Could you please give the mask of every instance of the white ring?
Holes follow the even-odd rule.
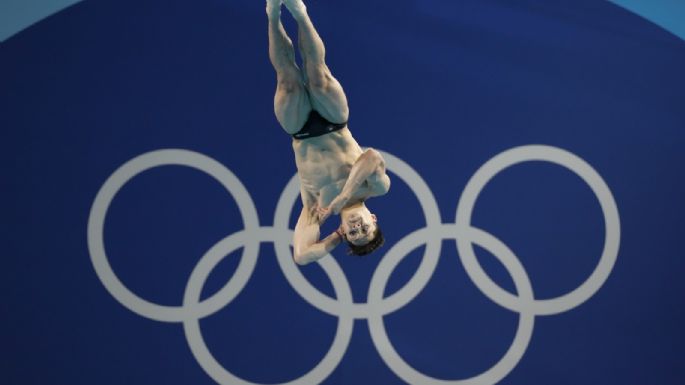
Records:
[[[489,298],[501,306],[514,311],[522,311],[530,306],[536,315],[551,315],[567,311],[581,304],[597,292],[609,276],[617,259],[620,241],[620,221],[616,203],[610,190],[599,174],[586,162],[572,153],[552,146],[536,145],[529,145],[513,148],[501,153],[489,160],[472,176],[464,190],[458,204],[456,216],[456,223],[460,233],[471,227],[471,217],[476,200],[484,187],[496,174],[509,167],[522,162],[533,161],[546,161],[560,165],[574,172],[588,184],[599,201],[605,219],[605,243],[598,265],[586,281],[573,291],[553,299],[537,300],[529,304],[501,288],[487,275],[478,262],[471,243],[457,240],[457,249],[467,273],[476,286]]]
[[[418,371],[404,361],[391,344],[386,331],[382,315],[372,314],[368,319],[370,332],[375,346],[386,364],[401,378],[409,384],[431,385],[435,384],[446,385],[475,385],[494,384],[506,376],[518,363],[524,354],[532,335],[535,315],[528,308],[520,313],[519,322],[514,340],[506,353],[496,364],[486,371],[471,378],[460,380],[441,380],[426,375]],[[383,269],[379,268],[382,273],[376,275],[369,294],[369,304],[381,303],[384,289],[393,270],[411,251],[422,244],[422,232],[430,232],[435,233],[444,238],[468,239],[469,243],[476,243],[492,253],[508,271],[513,279],[517,292],[524,301],[533,301],[533,294],[531,284],[520,262],[511,251],[500,240],[481,230],[473,228],[459,234],[456,226],[446,224],[439,227],[423,229],[402,240],[402,246],[398,242],[397,251],[388,260]],[[389,254],[393,254],[394,248]]]
[[[266,230],[258,231],[243,231],[235,233],[221,242],[222,247],[216,246],[212,250],[221,248],[221,253],[215,253],[211,258],[209,253],[200,262],[192,274],[185,291],[183,305],[188,308],[198,307],[203,286],[214,267],[229,254],[238,248],[257,239],[265,240],[273,237],[275,230],[266,228]],[[284,383],[290,385],[301,385],[318,384],[328,377],[338,365],[344,355],[350,340],[354,321],[350,315],[340,315],[335,337],[329,350],[322,360],[311,370],[300,378]],[[255,385],[255,383],[244,380],[236,376],[224,368],[212,355],[205,343],[200,329],[199,318],[186,318],[184,322],[184,330],[191,351],[202,368],[218,383],[224,385]],[[352,295],[349,288],[336,279],[331,279],[338,300],[348,304],[352,304]],[[329,277],[334,278],[329,268],[329,263],[323,262],[322,266]]]
[[[90,257],[97,275],[105,287],[116,300],[135,313],[154,320],[166,322],[179,322],[194,315],[182,306],[167,306],[150,302],[134,294],[118,279],[109,262],[104,245],[104,224],[109,206],[120,189],[130,180],[144,171],[156,167],[170,165],[178,165],[191,167],[207,173],[221,183],[236,200],[246,229],[256,229],[259,225],[255,207],[246,189],[233,173],[216,161],[204,155],[186,150],[169,149],[149,152],[128,161],[113,173],[100,189],[91,208],[88,224],[88,245]],[[258,252],[258,244],[252,243],[246,246],[236,272],[223,289],[204,302],[213,303],[219,302],[215,296],[228,294],[227,289],[234,278],[252,272],[251,261],[255,260]],[[204,309],[211,313],[218,309]]]

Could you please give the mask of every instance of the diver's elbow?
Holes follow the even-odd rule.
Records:
[[[312,260],[305,255],[304,254],[296,253],[295,255],[294,253],[293,259],[296,264],[302,266],[306,265],[312,262]]]
[[[388,193],[390,189],[391,183],[390,179],[386,174],[383,182],[381,186],[381,195],[384,195]]]
[[[380,152],[375,149],[371,148],[367,148],[365,152],[364,153],[365,156],[369,158],[375,162],[380,164],[384,163],[384,160]]]

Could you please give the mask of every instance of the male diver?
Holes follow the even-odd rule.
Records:
[[[386,194],[390,186],[384,160],[378,151],[371,149],[363,150],[352,136],[347,126],[349,112],[346,96],[340,84],[332,75],[325,62],[325,48],[308,15],[306,7],[302,0],[267,0],[266,8],[269,24],[269,54],[271,62],[277,73],[277,87],[274,102],[275,116],[285,131],[293,137],[292,144],[301,185],[301,198],[303,207],[295,228],[294,237],[294,261],[301,265],[313,262],[326,255],[345,239],[352,253],[356,255],[366,255],[382,245],[384,239],[375,216],[367,209],[365,202],[368,198]],[[280,20],[282,4],[288,9],[298,26],[298,40],[302,63],[302,70],[296,65],[294,47]],[[320,240],[320,227],[328,217],[334,214],[340,214],[341,224],[336,231]]]

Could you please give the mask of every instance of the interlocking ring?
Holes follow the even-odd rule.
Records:
[[[529,145],[508,150],[487,161],[470,179],[459,201],[454,225],[442,223],[435,198],[423,179],[407,164],[393,155],[383,152],[387,167],[410,187],[418,199],[426,220],[426,226],[407,235],[389,249],[374,272],[369,287],[366,303],[354,303],[350,286],[340,266],[334,258],[326,257],[318,261],[333,285],[335,298],[322,293],[307,280],[293,261],[290,249],[292,232],[288,225],[293,206],[299,195],[299,182],[296,175],[292,178],[281,195],[276,209],[273,227],[259,226],[256,209],[246,189],[230,170],[207,156],[186,150],[160,150],[147,153],[130,160],[112,174],[99,191],[92,206],[88,224],[88,245],[92,262],[97,275],[113,297],[130,310],[144,317],[159,321],[182,323],[192,353],[205,372],[219,384],[255,384],[231,374],[214,358],[205,343],[199,325],[199,320],[216,312],[228,304],[239,294],[252,274],[256,263],[260,242],[273,242],[279,264],[286,278],[295,291],[314,307],[338,318],[337,332],[329,350],[319,363],[306,374],[283,384],[294,385],[316,384],[325,380],[339,364],[348,347],[355,319],[367,319],[373,342],[387,366],[403,380],[411,384],[495,384],[511,372],[524,354],[532,335],[535,316],[557,314],[577,307],[597,292],[608,278],[616,261],[620,242],[620,224],[618,211],[612,193],[600,175],[586,162],[570,152],[551,146]],[[181,306],[166,306],[150,302],[134,294],[119,280],[109,264],[104,245],[103,232],[107,211],[114,197],[127,182],[145,170],[165,165],[180,165],[194,168],[209,174],[223,185],[237,202],[245,228],[228,236],[213,246],[202,256],[190,275]],[[588,279],[576,289],[557,298],[542,300],[535,299],[528,275],[514,253],[496,237],[471,225],[470,220],[477,199],[484,186],[498,173],[508,167],[527,161],[547,161],[565,167],[577,174],[587,183],[598,198],[605,219],[605,243],[599,263]],[[505,355],[487,371],[468,379],[456,380],[437,379],[417,371],[403,360],[393,347],[385,329],[383,317],[406,306],[423,290],[436,268],[443,239],[455,239],[459,256],[471,281],[492,301],[520,315],[515,338]],[[202,289],[212,270],[231,253],[242,246],[243,252],[236,272],[218,292],[204,300],[199,299]],[[487,275],[478,262],[473,249],[473,243],[483,247],[498,259],[512,277],[517,295],[512,294],[501,288]],[[389,278],[394,270],[409,253],[422,245],[427,245],[420,264],[410,280],[398,291],[387,297],[383,296]]]

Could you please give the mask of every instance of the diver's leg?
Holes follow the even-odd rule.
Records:
[[[274,99],[274,109],[276,117],[283,128],[290,134],[295,133],[301,129],[307,119],[312,107],[306,90],[303,84],[302,74],[296,64],[294,50],[292,42],[286,33],[280,19],[281,11],[281,0],[267,0],[266,10],[269,23],[268,31],[269,41],[269,56],[272,64],[277,74],[277,87]]]
[[[325,62],[325,47],[311,20],[308,15],[306,7],[301,0],[282,0],[298,24],[298,41],[305,72],[306,84],[309,94],[312,107],[328,120],[335,123],[347,122],[349,111],[346,96],[340,84],[332,75]]]

